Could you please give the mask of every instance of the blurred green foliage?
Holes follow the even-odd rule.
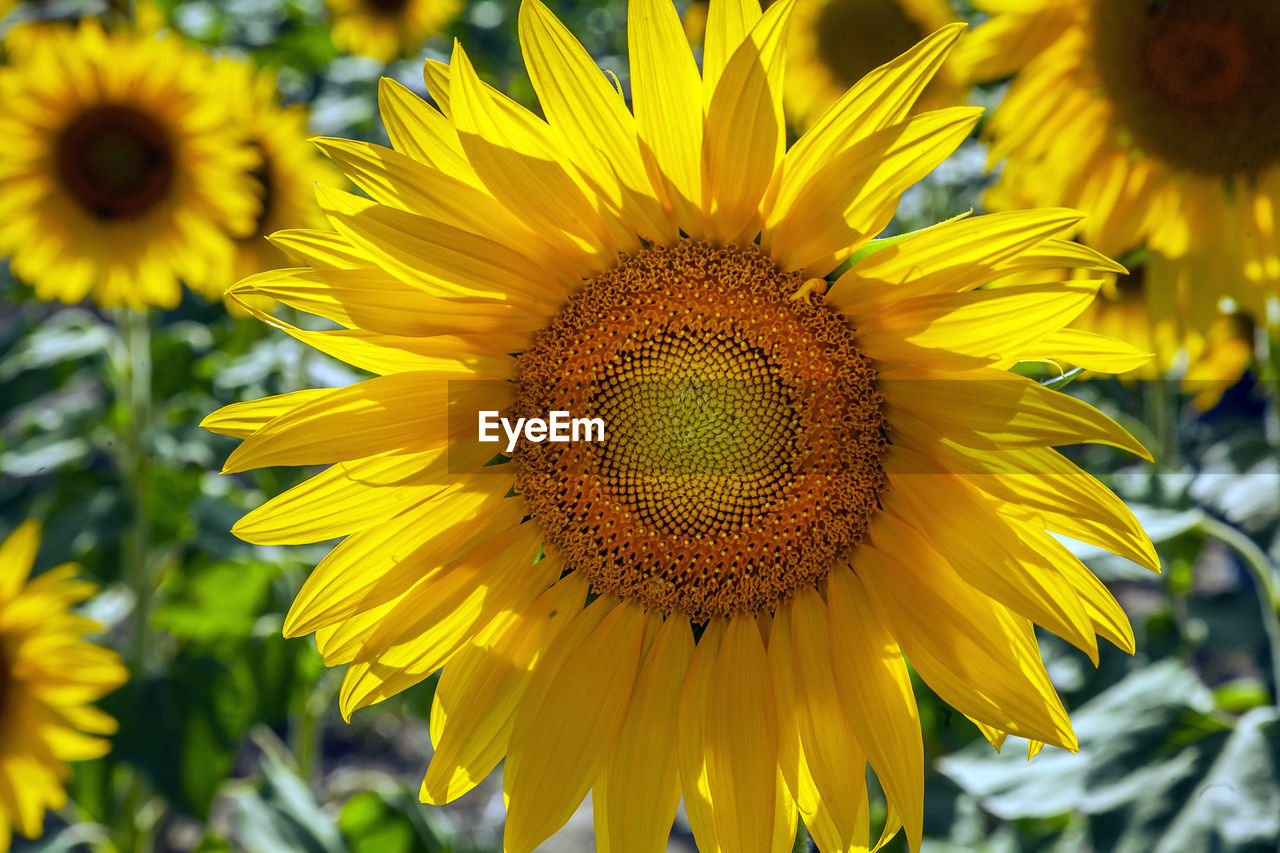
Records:
[[[378,853],[477,853],[499,849],[501,796],[492,781],[445,811],[419,805],[416,789],[430,751],[426,728],[431,682],[358,714],[349,727],[336,715],[336,673],[324,669],[310,640],[283,640],[280,627],[293,596],[327,546],[272,548],[246,545],[227,532],[241,514],[301,479],[299,471],[274,469],[227,477],[215,473],[235,442],[200,430],[199,419],[221,405],[299,388],[348,384],[358,374],[258,324],[190,295],[178,309],[150,317],[151,411],[141,425],[125,390],[129,356],[120,318],[91,308],[42,304],[0,267],[0,530],[33,516],[46,524],[39,570],[72,559],[105,588],[88,612],[106,626],[105,640],[130,654],[135,679],[102,703],[122,724],[110,756],[74,767],[71,806],[48,819],[46,839],[17,850],[225,850]],[[1139,643],[1134,659],[1107,647],[1097,669],[1053,637],[1043,637],[1046,659],[1080,732],[1080,755],[1049,750],[1030,761],[1013,738],[998,756],[970,724],[917,684],[929,764],[925,851],[1275,851],[1280,845],[1280,726],[1265,613],[1280,604],[1258,579],[1260,558],[1274,572],[1280,523],[1280,459],[1275,394],[1248,377],[1210,413],[1197,412],[1170,384],[1137,389],[1109,379],[1081,382],[1075,374],[1044,379],[1100,405],[1160,452],[1154,469],[1094,446],[1072,454],[1131,501],[1157,541],[1166,571],[1157,578],[1117,558],[1080,550],[1131,613]],[[241,53],[277,70],[284,100],[309,104],[315,133],[385,141],[376,113],[377,79],[391,75],[420,93],[423,58],[447,59],[451,37],[461,38],[483,76],[532,107],[534,94],[519,61],[514,0],[471,2],[457,22],[414,57],[388,65],[335,52],[321,0],[159,0],[170,24],[211,49]],[[892,232],[914,229],[970,209],[986,182],[981,146],[972,141],[905,200]],[[625,2],[561,2],[549,4],[626,87]],[[136,635],[140,591],[126,573],[128,532],[141,517],[156,595],[141,641]],[[121,437],[137,429],[146,463],[144,484],[134,482]],[[55,14],[95,11],[100,4],[70,0],[46,7]],[[688,828],[678,823],[672,849],[693,850]],[[974,95],[982,103],[998,97],[997,89]]]

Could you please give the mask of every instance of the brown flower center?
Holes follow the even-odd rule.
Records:
[[[399,15],[403,11],[409,6],[411,0],[363,0],[366,7],[372,13],[390,17]]]
[[[272,161],[265,146],[255,140],[250,143],[259,157],[258,163],[249,174],[260,190],[260,209],[253,230],[246,238],[256,240],[269,234],[275,229],[270,226],[270,220],[275,208],[277,191]]]
[[[104,220],[126,220],[142,217],[167,197],[174,180],[176,164],[171,137],[165,128],[152,117],[132,107],[123,105],[101,105],[89,109],[77,116],[60,134],[56,146],[56,167],[59,180],[70,196],[98,218]]]
[[[560,443],[522,441],[514,451],[518,489],[543,530],[549,545],[572,570],[582,571],[594,587],[661,612],[679,612],[694,619],[771,609],[821,581],[837,559],[862,538],[885,479],[879,462],[886,444],[875,372],[843,319],[805,289],[800,275],[779,273],[759,249],[718,248],[691,240],[672,248],[653,248],[628,258],[577,293],[519,361],[516,417],[546,417],[555,410],[604,422],[604,440]]]
[[[1130,132],[1134,145],[1175,165],[1201,174],[1228,175],[1255,173],[1280,161],[1280,4],[1272,0],[1094,0],[1095,62],[1104,87],[1116,106],[1118,121]]]
[[[815,37],[818,56],[835,78],[840,89],[846,89],[857,83],[866,73],[898,57],[928,34],[906,14],[895,0],[829,0],[815,19]]]

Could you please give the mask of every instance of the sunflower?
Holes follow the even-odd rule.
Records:
[[[345,388],[305,390],[230,406],[207,417],[205,427],[244,440],[225,463],[227,473],[283,464],[331,466],[244,517],[233,529],[248,542],[301,543],[345,537],[304,584],[285,622],[288,637],[313,633],[327,664],[347,666],[339,703],[345,717],[441,671],[429,727],[436,750],[420,795],[437,804],[463,795],[505,758],[506,851],[527,853],[557,830],[592,789],[600,849],[662,851],[681,795],[701,850],[789,851],[801,816],[823,851],[861,849],[868,841],[867,762],[887,789],[894,830],[920,844],[924,768],[920,728],[906,658],[933,689],[998,742],[1008,733],[1075,749],[1069,719],[1040,661],[1032,622],[1059,633],[1097,659],[1097,634],[1132,651],[1132,631],[1112,596],[1049,531],[1105,547],[1155,569],[1152,546],[1122,502],[1051,448],[1082,441],[1146,451],[1101,412],[1005,369],[1022,360],[1050,358],[1099,370],[1129,369],[1145,357],[1120,343],[1062,328],[1093,299],[1098,283],[1057,281],[979,290],[990,279],[1067,267],[1116,272],[1118,265],[1067,240],[1080,215],[1055,209],[958,219],[889,244],[870,242],[891,221],[899,196],[969,136],[981,111],[962,107],[910,114],[963,28],[948,26],[865,77],[787,151],[781,85],[791,3],[713,2],[700,74],[672,4],[632,0],[628,28],[633,109],[565,27],[537,0],[523,3],[519,39],[546,121],[482,84],[462,47],[425,71],[437,109],[386,79],[379,100],[393,149],[332,138],[318,143],[368,198],[325,189],[318,195],[333,229],[283,231],[274,241],[306,265],[254,276],[231,291],[274,298],[344,327],[320,332],[278,324],[292,336],[377,375]],[[478,441],[478,424],[497,413],[511,423],[567,412],[605,424],[595,441],[539,442],[536,427],[508,446]]]
[[[303,105],[280,107],[275,74],[265,70],[253,71],[248,65],[239,64],[230,71],[245,93],[243,115],[238,119],[248,142],[259,157],[257,164],[250,172],[259,200],[258,212],[251,232],[235,236],[234,274],[210,281],[205,294],[211,298],[221,297],[227,286],[251,274],[286,265],[287,257],[267,240],[269,235],[284,228],[320,226],[324,220],[315,200],[314,188],[317,183],[332,177],[332,170],[309,141],[307,130],[308,112]]]
[[[1142,293],[1147,325],[1170,328],[1174,345],[1195,355],[1209,347],[1225,299],[1259,321],[1267,317],[1266,303],[1280,294],[1280,242],[1275,213],[1280,195],[1280,7],[1273,0],[1035,0],[1015,8],[1006,3],[982,3],[993,15],[964,45],[960,62],[976,82],[1017,74],[1004,102],[989,122],[992,162],[1008,158],[1001,182],[987,198],[992,209],[1061,203],[1089,213],[1083,239],[1113,257],[1143,247],[1150,250]],[[1220,364],[1238,379],[1239,358]]]
[[[128,674],[115,652],[82,639],[86,633],[98,630],[98,625],[68,610],[96,592],[94,584],[74,579],[77,567],[65,564],[28,581],[39,541],[39,525],[29,520],[0,543],[0,851],[8,850],[14,830],[31,839],[42,835],[44,811],[63,808],[67,799],[63,785],[68,774],[65,762],[98,758],[109,750],[108,736],[116,731],[116,721],[90,704],[125,682]]]
[[[173,307],[180,299],[179,279],[206,288],[227,271],[234,248],[227,233],[246,233],[252,226],[257,203],[248,174],[257,156],[242,142],[220,82],[226,66],[178,39],[139,32],[106,32],[98,22],[86,21],[75,27],[44,28],[25,41],[12,66],[0,70],[0,139],[0,255],[10,255],[13,272],[34,285],[38,298],[76,302],[90,294],[102,306]]]
[[[948,0],[817,0],[796,3],[790,38],[785,94],[788,112],[801,127],[809,127],[856,82],[873,69],[889,61],[931,33],[957,20]],[[919,111],[964,103],[965,89],[959,75],[949,62],[940,69],[916,104]]]
[[[326,0],[332,20],[332,36],[338,47],[351,53],[372,57],[387,62],[414,52],[430,37],[438,32],[456,16],[463,6],[461,0]]]

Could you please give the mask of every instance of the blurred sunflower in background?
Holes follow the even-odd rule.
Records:
[[[464,4],[459,0],[326,0],[332,20],[332,37],[338,48],[354,54],[367,56],[387,62],[413,53],[431,36],[437,33],[460,12]]]
[[[68,800],[63,785],[69,774],[65,762],[98,758],[111,748],[106,738],[117,730],[115,720],[90,704],[124,683],[129,675],[115,652],[85,640],[83,635],[99,630],[95,623],[69,610],[97,592],[94,584],[74,579],[77,569],[74,565],[62,565],[28,581],[39,542],[39,526],[28,520],[0,544],[0,850],[8,850],[14,831],[32,839],[42,835],[45,810],[62,808]]]
[[[789,116],[803,129],[811,125],[854,84],[872,70],[899,55],[931,33],[958,19],[947,0],[815,0],[796,4],[790,38],[786,87],[786,104]],[[966,88],[952,63],[943,64],[917,103],[917,111],[963,104]]]
[[[1061,203],[1089,213],[1082,239],[1106,254],[1118,257],[1145,249],[1144,277],[1117,290],[1129,304],[1139,299],[1145,311],[1125,325],[1128,340],[1154,337],[1164,370],[1184,350],[1193,364],[1187,375],[1219,380],[1218,387],[1236,380],[1247,366],[1251,343],[1238,335],[1252,320],[1267,321],[1280,279],[1280,241],[1275,212],[1280,196],[1280,6],[1270,0],[1033,0],[1015,5],[980,0],[974,4],[992,14],[960,50],[960,63],[976,82],[1016,75],[1004,102],[988,123],[992,162],[1006,161],[1000,183],[988,194],[988,207],[1003,209]]]
[[[246,64],[238,64],[231,70],[245,90],[244,112],[239,121],[249,145],[258,154],[258,162],[250,172],[260,202],[252,230],[235,238],[236,251],[234,273],[223,280],[212,280],[206,295],[216,299],[235,281],[261,271],[282,266],[287,262],[287,257],[267,240],[268,235],[285,228],[307,228],[322,225],[324,220],[315,198],[315,184],[334,177],[333,169],[310,142],[307,128],[308,112],[305,106],[281,107],[275,74],[266,70],[255,70]]]
[[[252,227],[257,204],[249,172],[258,161],[233,119],[236,107],[226,96],[237,88],[220,85],[230,67],[175,37],[123,31],[108,32],[96,21],[86,20],[75,27],[41,28],[36,39],[25,42],[13,65],[0,69],[0,132],[7,142],[0,151],[0,254],[9,254],[14,273],[34,286],[38,298],[76,302],[90,295],[102,306],[174,307],[180,299],[180,279],[200,288],[211,286],[229,270],[234,248],[229,234],[244,234]]]
[[[241,519],[234,532],[251,543],[305,543],[345,537],[308,579],[285,621],[289,637],[313,633],[328,665],[348,665],[339,700],[346,717],[440,671],[430,723],[435,752],[420,795],[438,804],[464,795],[503,760],[508,853],[530,852],[562,826],[591,790],[600,849],[662,851],[681,796],[701,850],[790,851],[800,816],[823,852],[866,847],[870,831],[863,765],[874,768],[890,803],[885,837],[903,828],[913,848],[920,846],[924,768],[920,723],[907,666],[998,745],[1007,733],[1073,750],[1077,739],[1039,656],[1033,623],[1064,637],[1097,661],[1099,635],[1132,652],[1130,624],[1109,592],[1050,530],[1158,568],[1153,547],[1124,503],[1052,448],[1087,441],[1147,453],[1106,415],[1007,369],[1020,361],[1049,359],[1111,373],[1146,360],[1129,346],[1065,327],[1094,300],[1098,280],[1057,281],[1064,266],[1103,275],[1122,268],[1070,239],[1082,217],[1060,208],[957,219],[887,244],[871,242],[890,222],[902,191],[932,171],[975,127],[978,108],[912,112],[963,28],[949,25],[861,79],[788,151],[782,85],[793,3],[713,2],[700,74],[674,7],[663,0],[632,0],[627,21],[634,112],[573,36],[538,0],[526,0],[520,11],[520,45],[546,121],[482,83],[460,45],[448,65],[427,62],[427,85],[439,110],[385,79],[380,109],[394,149],[331,138],[319,144],[368,198],[322,188],[319,199],[333,230],[286,230],[274,242],[306,265],[254,276],[232,289],[232,297],[269,297],[340,324],[335,332],[281,326],[296,338],[377,376],[345,388],[304,390],[227,407],[205,419],[207,428],[243,439],[226,472],[281,465],[331,466]],[[558,411],[602,418],[607,432],[600,442],[541,443],[526,436],[508,447],[475,441],[484,409],[527,420]],[[989,291],[983,284],[1012,275],[1024,281]]]

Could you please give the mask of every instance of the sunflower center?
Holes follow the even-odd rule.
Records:
[[[76,117],[62,132],[56,145],[56,169],[61,183],[71,196],[101,220],[133,219],[146,214],[167,196],[175,177],[175,161],[171,136],[155,119],[132,107],[120,105],[102,105],[90,109]]]
[[[369,11],[386,16],[393,16],[398,14],[404,10],[409,4],[411,0],[362,0]]]
[[[260,188],[260,210],[253,230],[249,236],[251,238],[260,238],[270,233],[269,223],[276,201],[276,188],[271,161],[265,148],[261,143],[254,141],[250,144],[259,156],[258,165],[251,170],[250,175]]]
[[[906,14],[894,0],[829,0],[819,14],[815,24],[816,46],[818,57],[837,79],[841,89],[853,86],[868,72],[894,59],[913,46],[927,34]]]
[[[1095,61],[1103,83],[1135,145],[1180,167],[1211,176],[1253,173],[1280,161],[1280,37],[1280,3],[1267,0],[1094,0]]]
[[[885,480],[879,461],[886,445],[875,373],[843,319],[804,289],[802,276],[780,273],[758,249],[717,248],[694,240],[669,248],[653,248],[627,258],[578,292],[519,361],[516,416],[545,418],[553,410],[604,421],[604,439],[596,442],[518,444],[515,451],[517,489],[544,530],[548,546],[596,588],[662,612],[680,612],[694,619],[774,609],[804,587],[818,584],[837,560],[862,538]]]

